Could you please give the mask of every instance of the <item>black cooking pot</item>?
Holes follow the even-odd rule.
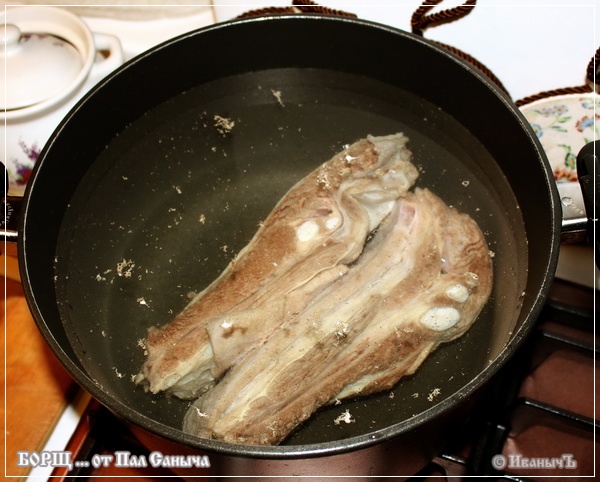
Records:
[[[482,73],[439,46],[408,33],[369,22],[322,15],[303,15],[257,18],[230,22],[195,31],[167,42],[135,58],[100,83],[64,119],[42,151],[27,187],[18,240],[20,269],[27,300],[39,328],[50,347],[75,380],[115,414],[137,428],[183,447],[234,456],[289,458],[333,455],[391,440],[409,442],[402,447],[419,464],[440,449],[448,423],[518,348],[541,310],[556,267],[562,217],[554,180],[537,138],[513,103]],[[280,446],[262,447],[235,445],[190,436],[179,429],[188,403],[145,393],[130,380],[144,361],[143,349],[137,346],[150,327],[166,323],[189,302],[188,296],[212,281],[254,233],[258,224],[293,183],[346,145],[369,134],[382,135],[401,131],[408,135],[420,177],[417,184],[429,188],[478,222],[493,252],[495,283],[490,301],[471,330],[462,338],[437,350],[417,372],[389,392],[322,409]],[[356,423],[334,425],[334,419],[348,408]],[[218,127],[218,118],[235,122],[230,132]]]

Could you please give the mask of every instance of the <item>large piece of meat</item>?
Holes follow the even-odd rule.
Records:
[[[418,189],[396,201],[390,215],[385,219],[356,262],[348,268],[346,273],[314,294],[301,309],[275,329],[262,344],[256,345],[224,375],[217,385],[194,402],[185,416],[184,431],[198,436],[245,444],[277,444],[320,407],[340,398],[371,393],[390,388],[402,377],[413,373],[438,344],[458,338],[470,327],[489,297],[492,284],[492,268],[487,244],[476,223],[468,216],[448,207],[436,196],[427,190]]]
[[[150,330],[146,341],[147,357],[136,381],[154,393],[163,391],[181,398],[194,398],[212,386],[219,377],[257,346],[265,342],[280,325],[296,317],[312,299],[345,274],[361,254],[367,238],[390,213],[399,197],[406,195],[417,177],[417,171],[411,162],[411,152],[406,148],[407,138],[401,134],[379,137],[369,137],[351,145],[296,184],[279,202],[250,242],[215,281],[197,296],[172,322],[161,328]]]

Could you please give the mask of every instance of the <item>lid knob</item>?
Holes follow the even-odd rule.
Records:
[[[16,46],[18,42],[21,35],[19,28],[15,25],[10,24],[6,24],[1,26],[1,34],[3,41],[2,45],[4,49],[12,48],[12,47]]]

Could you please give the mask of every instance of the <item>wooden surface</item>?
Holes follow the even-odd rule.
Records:
[[[3,451],[6,455],[6,476],[23,476],[29,472],[29,468],[17,466],[17,451],[38,451],[42,449],[57,420],[68,402],[68,395],[76,389],[75,383],[59,363],[46,345],[33,320],[24,297],[22,288],[18,280],[18,272],[15,272],[16,266],[11,258],[0,255],[0,262],[6,271],[2,277],[2,328],[6,335],[1,341],[5,355],[5,364],[1,367],[5,389],[2,393],[2,420],[6,420],[5,435],[3,442]]]

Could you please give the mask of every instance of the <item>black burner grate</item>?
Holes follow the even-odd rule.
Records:
[[[544,401],[546,394],[542,389],[537,397],[524,395],[528,379],[555,354],[566,353],[568,358],[575,358],[593,378],[597,351],[595,341],[594,312],[595,297],[593,291],[556,280],[552,292],[532,335],[518,352],[493,380],[465,429],[465,434],[442,452],[419,476],[435,474],[459,480],[465,475],[492,476],[497,480],[526,481],[543,480],[541,476],[591,476],[594,472],[596,435],[600,428],[600,423],[587,413],[594,415],[594,393],[581,394],[578,390],[561,396],[570,402],[575,399],[582,408],[576,411]],[[543,438],[549,443],[541,444],[538,437],[533,447],[514,440],[533,428],[549,436]],[[571,372],[553,374],[567,383]],[[561,385],[556,384],[554,390],[561,390]]]

